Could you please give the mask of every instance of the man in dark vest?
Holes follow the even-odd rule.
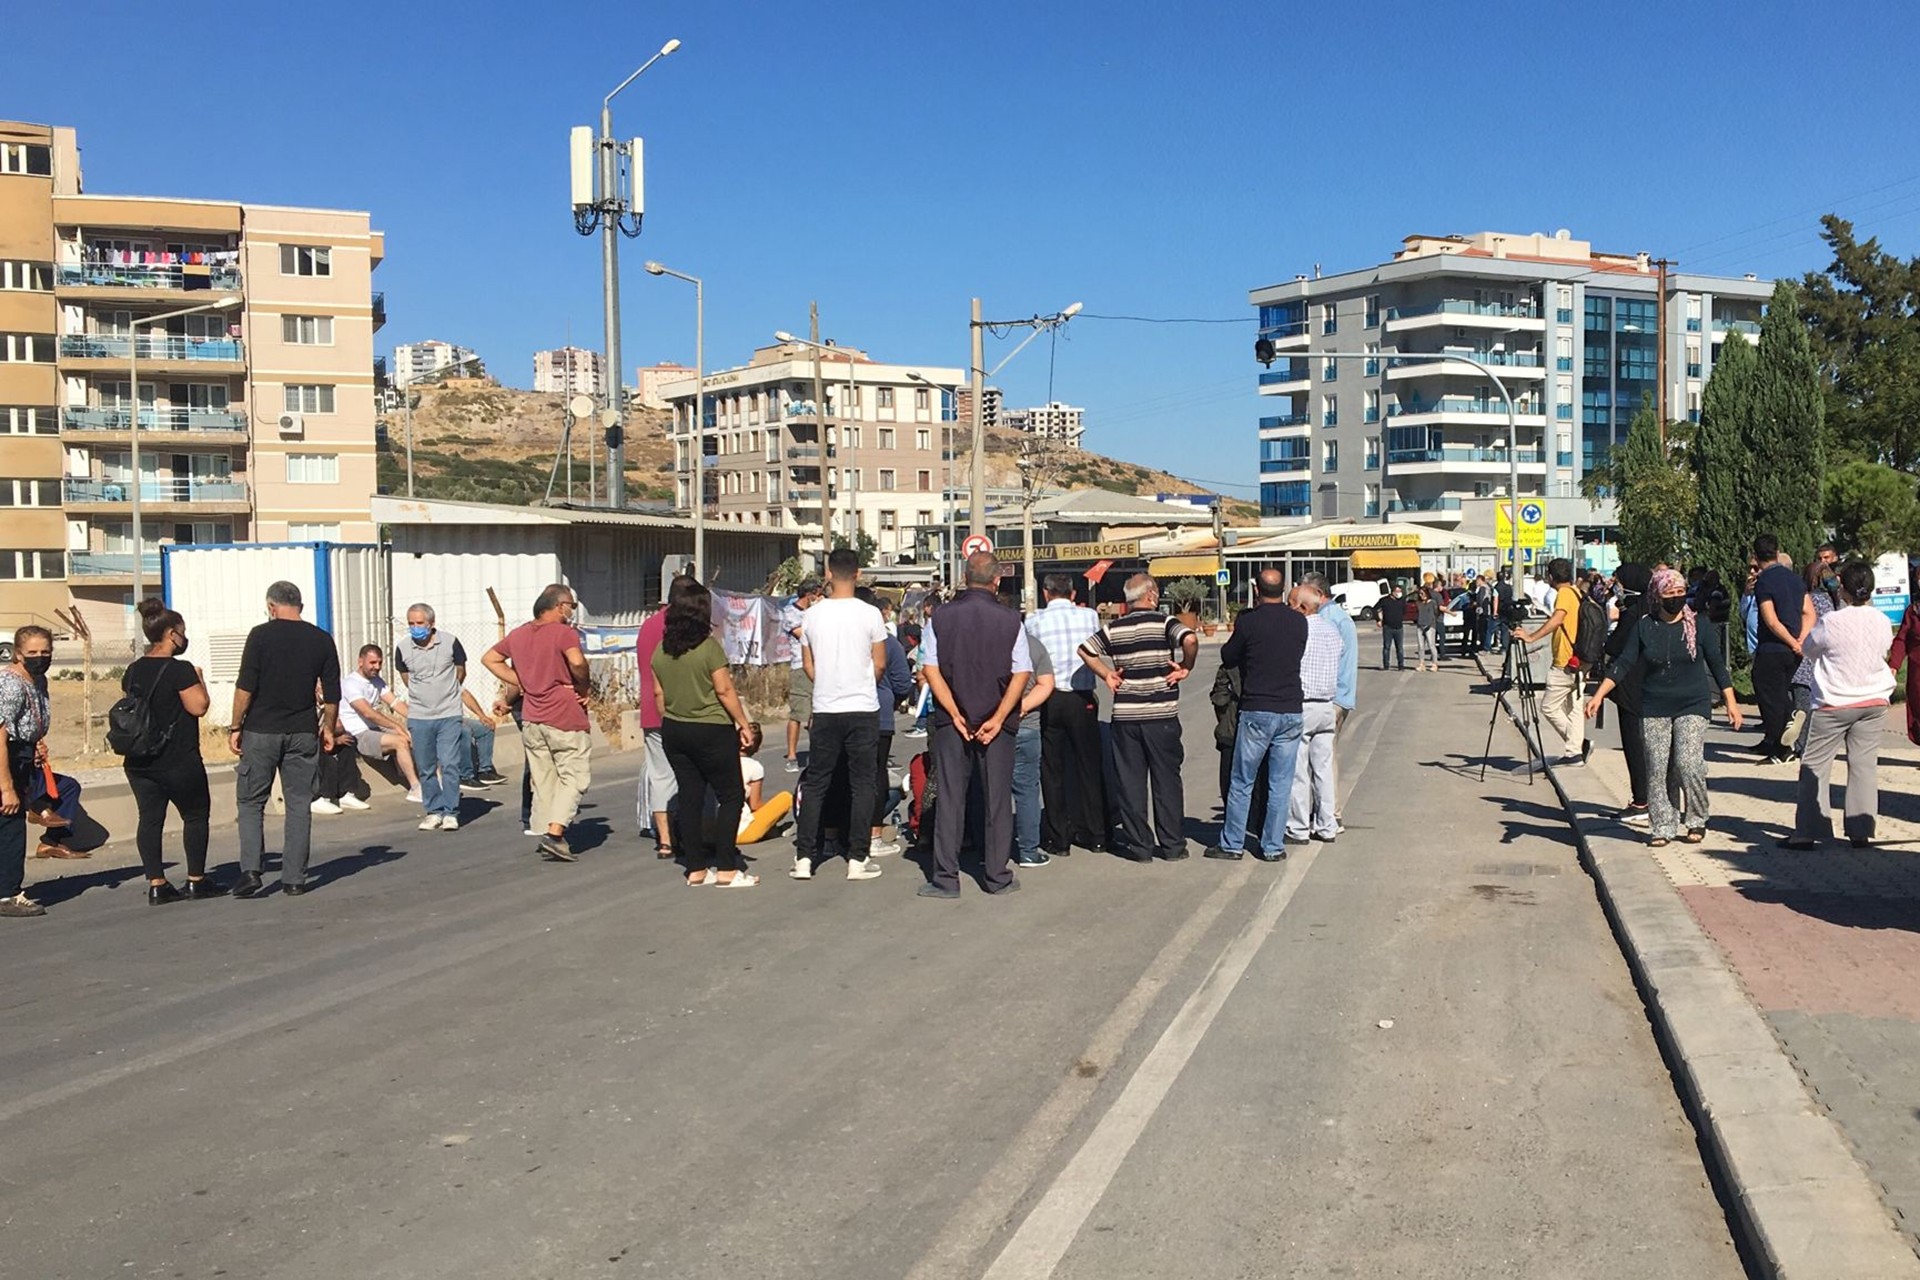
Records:
[[[932,613],[922,636],[923,668],[934,699],[932,753],[940,794],[934,817],[935,868],[932,880],[918,891],[920,896],[948,899],[959,898],[959,856],[966,828],[969,786],[978,779],[985,812],[984,882],[988,893],[1012,892],[1020,887],[1008,865],[1013,836],[1011,802],[1019,704],[1033,668],[1026,634],[1018,614],[996,600],[1000,564],[990,552],[977,552],[966,559],[964,580],[967,589]]]

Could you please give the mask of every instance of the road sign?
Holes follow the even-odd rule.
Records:
[[[1464,571],[1464,577],[1469,581],[1474,580],[1477,576],[1478,572],[1477,567],[1469,565]]]
[[[992,552],[993,544],[990,538],[983,534],[974,534],[967,537],[962,544],[963,555],[970,556],[984,552]]]
[[[1519,544],[1523,549],[1544,550],[1546,545],[1545,511],[1541,502],[1528,500],[1519,503]],[[1495,541],[1502,550],[1511,547],[1514,542],[1514,504],[1510,501],[1500,501],[1495,506],[1496,524]]]
[[[1231,585],[1231,572],[1224,567],[1217,570],[1215,576],[1216,585],[1221,586],[1227,586]]]

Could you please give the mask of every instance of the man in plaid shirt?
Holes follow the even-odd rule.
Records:
[[[1105,850],[1108,830],[1101,741],[1093,688],[1093,672],[1083,664],[1078,648],[1101,628],[1097,612],[1075,603],[1073,578],[1066,574],[1048,574],[1042,583],[1046,605],[1025,623],[1030,641],[1046,649],[1054,670],[1054,692],[1041,707],[1041,779],[1043,823],[1041,849],[1054,856],[1067,856],[1073,844],[1093,852]]]

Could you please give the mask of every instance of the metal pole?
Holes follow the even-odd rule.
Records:
[[[985,450],[984,401],[985,380],[981,299],[972,298],[970,327],[971,347],[971,363],[970,382],[972,398],[972,426],[974,435],[971,455],[970,536],[985,534]]]
[[[1023,468],[1023,545],[1024,557],[1022,609],[1030,613],[1037,608],[1036,580],[1035,575],[1032,510],[1036,489],[1030,468]]]
[[[139,394],[137,369],[138,319],[130,321],[129,334],[130,418],[130,450],[132,491],[131,506],[133,560],[131,581],[133,602],[136,610],[142,599],[143,583],[142,560],[144,551],[141,523],[141,486],[139,436]]]
[[[694,573],[705,581],[708,576],[704,547],[705,528],[704,501],[704,355],[703,347],[704,319],[703,281],[695,277],[693,281],[696,292],[696,366],[695,420],[702,434],[696,436],[697,445],[693,461],[694,486],[696,491],[693,518],[694,542]]]
[[[414,457],[413,394],[410,385],[402,391],[405,423],[407,494],[410,499],[415,496],[414,483]]]
[[[1658,303],[1656,317],[1657,368],[1657,426],[1660,443],[1664,451],[1666,439],[1666,429],[1669,413],[1668,357],[1667,346],[1668,259],[1656,259],[1658,271]]]
[[[1511,562],[1513,569],[1515,591],[1519,592],[1521,579],[1519,522],[1520,510],[1517,416],[1513,400],[1505,382],[1488,367],[1480,366],[1499,391],[1505,403],[1507,412],[1510,479],[1509,508],[1510,512]]]
[[[946,533],[943,556],[946,579],[950,585],[957,580],[954,478],[953,473],[954,451],[954,422],[950,418],[946,424],[946,471],[943,495],[946,509],[945,514]]]
[[[821,492],[821,547],[817,569],[820,574],[825,574],[826,558],[831,548],[831,520],[832,508],[827,437],[826,406],[820,358],[818,310],[816,301],[810,303],[810,330],[814,399],[820,464],[819,468]]]
[[[1216,544],[1219,569],[1225,569],[1224,514],[1224,495],[1217,495],[1213,507],[1213,530]],[[1220,582],[1216,572],[1216,623],[1225,623],[1225,607],[1226,585]]]
[[[603,101],[600,123],[600,198],[605,206],[602,229],[603,311],[605,353],[609,380],[607,391],[608,418],[604,422],[608,451],[608,498],[611,508],[620,509],[626,506],[624,475],[624,446],[621,437],[624,409],[619,396],[621,351],[617,245],[620,215],[617,197],[617,152],[612,133],[610,99]]]

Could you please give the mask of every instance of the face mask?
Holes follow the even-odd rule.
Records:
[[[1678,617],[1685,607],[1686,602],[1684,597],[1665,597],[1660,602],[1660,611],[1669,618]]]
[[[27,673],[37,678],[45,675],[50,669],[52,661],[52,655],[44,655],[24,657],[20,660]]]
[[[176,655],[185,653],[188,648],[188,638],[184,636],[176,636],[176,647],[175,651]]]
[[[433,628],[429,626],[421,626],[409,625],[408,632],[411,638],[417,642],[424,642],[431,636]]]
[[[1832,592],[1839,588],[1840,582],[1838,578],[1834,576],[1826,576],[1821,579],[1821,585],[1823,589]]]

